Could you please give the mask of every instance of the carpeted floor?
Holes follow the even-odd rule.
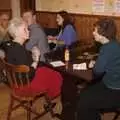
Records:
[[[0,120],[6,120],[7,112],[9,101],[9,93],[10,89],[5,85],[4,84],[0,84]],[[22,108],[21,108],[16,111],[12,113],[11,120],[26,120],[26,111]],[[38,100],[34,106],[35,108],[36,106],[37,111],[41,111],[43,110],[42,106],[44,102],[44,99],[42,98]],[[54,110],[57,112],[60,112],[61,111],[61,107],[60,98],[58,98],[55,100],[57,103],[57,104]],[[51,118],[51,117],[49,113],[47,113],[47,114],[40,118],[40,120],[58,120],[57,118],[53,118],[55,119]]]
[[[9,91],[10,91],[8,87],[6,85],[2,84],[0,84],[0,120],[6,120],[7,112],[9,101]],[[21,108],[16,111],[12,113],[11,120],[26,120],[26,111]],[[44,102],[44,99],[42,98],[38,101],[37,101],[34,107],[37,107],[35,108],[39,111],[43,110],[42,106]],[[58,98],[55,100],[57,103],[57,104],[54,110],[56,110],[54,111],[60,113],[62,108],[61,107],[60,98]],[[56,118],[52,119],[49,113],[45,115],[38,120],[59,120]],[[114,113],[108,113],[110,114],[105,114],[103,120],[112,120]],[[120,120],[120,116],[119,118],[116,120]]]

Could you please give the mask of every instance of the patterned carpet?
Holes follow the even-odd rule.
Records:
[[[7,112],[9,101],[9,91],[10,91],[8,87],[6,85],[2,84],[0,84],[0,120],[6,120]],[[12,113],[11,120],[26,120],[26,111],[22,108],[21,108],[16,111]],[[44,99],[42,98],[40,99],[39,99],[33,107],[34,107],[38,110],[36,111],[41,111],[43,110],[42,106],[44,102]],[[57,103],[57,104],[54,110],[59,113],[61,111],[61,107],[60,98],[58,98],[55,100]],[[49,113],[47,113],[47,114],[40,118],[39,120],[58,120],[57,118],[53,118],[55,119],[51,118],[51,117]]]

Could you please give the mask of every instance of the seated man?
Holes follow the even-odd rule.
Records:
[[[0,43],[4,42],[5,41],[10,40],[10,36],[7,31],[7,29],[10,17],[8,14],[4,13],[3,12],[0,16]]]
[[[31,10],[26,10],[23,14],[23,19],[28,25],[28,26],[30,33],[30,38],[29,38],[30,40],[26,42],[26,46],[25,44],[26,49],[30,50],[31,52],[32,47],[35,46],[39,48],[41,54],[40,59],[40,61],[45,61],[45,59],[44,54],[48,52],[49,52],[49,46],[47,40],[47,38],[41,26],[37,24],[36,20],[36,16],[34,12]]]

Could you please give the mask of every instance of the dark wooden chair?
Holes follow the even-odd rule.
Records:
[[[3,68],[4,68],[4,64],[0,63],[0,83],[7,83],[7,80],[4,72],[5,72]],[[0,49],[0,57],[2,60],[5,56],[5,55],[4,51]]]
[[[4,75],[4,66],[5,68],[4,63],[3,65],[1,61],[0,64],[0,82],[2,82],[3,81],[5,76]]]
[[[11,92],[10,93],[10,104],[8,110],[7,120],[10,120],[10,118],[12,111],[16,110],[17,108],[22,107],[26,110],[27,110],[27,120],[36,120],[42,116],[49,112],[51,113],[52,117],[55,117],[55,115],[53,111],[53,108],[55,105],[56,104],[51,101],[53,100],[50,100],[45,91],[38,92],[31,89],[30,87],[29,76],[28,78],[29,67],[25,65],[17,65],[17,66],[9,64],[2,59],[0,57],[0,64],[2,67],[0,66],[0,68],[4,70],[7,78],[10,85]],[[45,104],[43,105],[44,111],[40,113],[36,111],[36,110],[32,108],[33,103],[40,97],[44,97],[45,99]],[[34,114],[35,117],[33,117],[32,118],[31,113]],[[26,83],[24,86],[24,81],[26,81]],[[18,82],[19,80],[19,84]],[[19,104],[16,104],[17,103]]]
[[[119,109],[115,111],[115,115],[113,119],[111,120],[117,120],[120,115],[120,109]]]

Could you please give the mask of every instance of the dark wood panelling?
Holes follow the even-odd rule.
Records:
[[[81,14],[77,14],[71,13],[71,15],[74,21],[75,25],[78,35],[79,40],[80,40],[84,43],[85,43],[89,44],[93,42],[93,37],[92,33],[93,29],[93,25],[99,18],[108,17],[112,17],[115,21],[117,25],[118,33],[117,32],[117,37],[120,38],[120,17],[109,16],[93,15]],[[54,12],[50,12],[46,11],[47,12],[43,11],[45,12],[41,11],[36,11],[37,16],[37,20],[43,27],[54,28],[54,27],[56,28],[57,27],[56,20],[56,14],[58,13]]]
[[[39,23],[44,27],[52,28],[56,28],[57,27],[56,20],[56,13],[55,12],[49,13],[51,12],[36,12],[37,19],[38,23]]]
[[[5,13],[11,16],[10,17],[11,19],[12,15],[12,10],[10,9],[0,9],[0,14]]]
[[[11,0],[1,0],[0,3],[0,14],[3,13],[7,13],[7,14],[11,16],[9,17],[12,17],[12,13],[11,4]]]
[[[11,9],[11,0],[0,0],[0,10],[3,9]]]
[[[21,15],[25,10],[30,9],[35,10],[35,0],[20,0],[20,1]]]

